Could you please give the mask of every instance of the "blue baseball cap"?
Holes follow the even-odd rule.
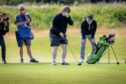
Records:
[[[93,15],[89,15],[87,18],[90,20],[93,20]]]

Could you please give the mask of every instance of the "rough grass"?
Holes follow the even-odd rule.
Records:
[[[51,60],[51,50],[49,38],[47,29],[46,31],[34,30],[33,33],[34,31],[35,38],[32,42],[32,46],[33,56],[42,62],[50,62]],[[98,31],[96,33],[96,42],[100,39],[98,38],[105,34],[106,35],[110,32],[115,32],[116,36],[115,40],[115,44],[113,46],[119,59],[121,63],[124,63],[124,61],[126,58],[126,52],[125,54],[126,48],[125,42],[126,40],[126,29],[110,29],[98,28]],[[14,33],[10,33],[8,34],[7,34],[5,38],[6,38],[7,54],[7,61],[13,63],[18,62],[19,64],[19,56],[17,44],[16,42]],[[67,33],[68,33],[68,38],[70,47],[71,47],[75,54],[77,58],[78,59],[79,59],[80,47],[80,30],[76,29],[69,29]],[[70,62],[75,62],[75,61],[69,49],[68,48],[68,53],[67,60]],[[89,41],[87,41],[86,50],[86,57],[91,50],[91,47]],[[25,62],[29,62],[29,59],[26,52],[25,52],[26,50],[24,46],[24,54]],[[59,61],[57,62],[60,62],[61,56],[61,49],[59,46],[58,56],[57,60]],[[105,62],[106,64],[107,60],[107,54],[105,54],[101,60],[101,62]],[[113,54],[111,51],[111,62],[115,62],[115,59]],[[1,50],[0,52],[1,54]]]
[[[126,5],[124,4],[106,4],[100,3],[102,4],[85,4],[77,6],[70,6],[71,8],[71,17],[73,18],[74,22],[74,26],[71,27],[78,28],[79,28],[83,19],[85,19],[89,14],[93,14],[95,19],[97,20],[98,24],[98,26],[103,26],[117,28],[126,26],[125,25],[126,13],[125,9],[126,11]],[[26,4],[26,11],[31,15],[32,19],[32,26],[33,28],[46,29],[50,27],[51,27],[52,20],[55,14],[59,13],[61,10],[63,6],[63,5],[34,5],[36,4],[30,5]],[[16,29],[16,27],[14,23],[14,19],[16,14],[18,13],[17,6],[0,6],[0,12],[4,12],[7,13],[7,14],[10,18],[11,31],[17,30]]]
[[[7,56],[7,60],[8,64],[4,65],[0,63],[0,84],[60,84],[109,84],[126,84],[126,79],[125,81],[126,75],[126,64],[125,66],[124,61],[126,58],[126,52],[125,54],[126,48],[125,42],[126,40],[126,31],[122,29],[106,29],[102,28],[97,30],[96,41],[98,41],[98,38],[104,34],[108,34],[108,31],[112,31],[116,33],[116,43],[113,45],[115,49],[116,53],[121,64],[116,66],[116,62],[114,57],[112,53],[111,56],[111,63],[113,64],[107,64],[107,55],[103,56],[104,57],[100,60],[100,64],[96,64],[92,65],[86,64],[86,62],[81,66],[77,66],[77,64],[68,48],[68,51],[67,60],[70,64],[70,66],[61,66],[59,63],[56,67],[50,64],[51,60],[51,49],[49,45],[48,31],[34,31],[36,38],[33,40],[32,45],[33,56],[41,62],[42,63],[36,64],[29,64],[29,59],[26,53],[26,49],[24,47],[24,58],[25,64],[19,64],[19,56],[18,49],[14,35],[14,33],[9,33],[11,34],[6,35]],[[79,30],[75,29],[71,30],[72,29],[68,30],[68,34],[69,44],[74,52],[77,58],[78,60],[79,58],[79,53],[80,43],[79,34]],[[58,51],[58,55],[57,62],[60,63],[61,61],[61,47]],[[86,51],[86,58],[88,53],[89,53],[91,49],[88,41]],[[1,59],[0,57],[0,61],[1,63]]]

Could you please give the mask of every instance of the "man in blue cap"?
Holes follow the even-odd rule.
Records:
[[[97,22],[94,20],[92,15],[89,15],[86,20],[83,21],[81,25],[81,42],[80,55],[80,59],[79,64],[82,64],[84,60],[85,55],[85,51],[86,39],[89,39],[90,42],[92,47],[92,51],[94,49],[96,44],[95,41],[95,34],[97,27]]]

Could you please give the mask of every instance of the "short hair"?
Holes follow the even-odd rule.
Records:
[[[23,5],[19,5],[18,8],[18,10],[23,9],[25,9],[25,6]]]
[[[62,10],[63,11],[64,11],[68,10],[69,14],[71,11],[70,7],[66,6],[64,6]]]

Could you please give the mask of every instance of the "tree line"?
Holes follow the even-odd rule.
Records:
[[[34,3],[44,3],[42,4],[47,3],[61,4],[74,4],[76,1],[78,4],[87,3],[99,3],[100,2],[111,3],[118,2],[116,3],[121,2],[125,2],[126,4],[126,0],[0,0],[0,4],[3,5],[15,5],[20,4],[25,2]]]

